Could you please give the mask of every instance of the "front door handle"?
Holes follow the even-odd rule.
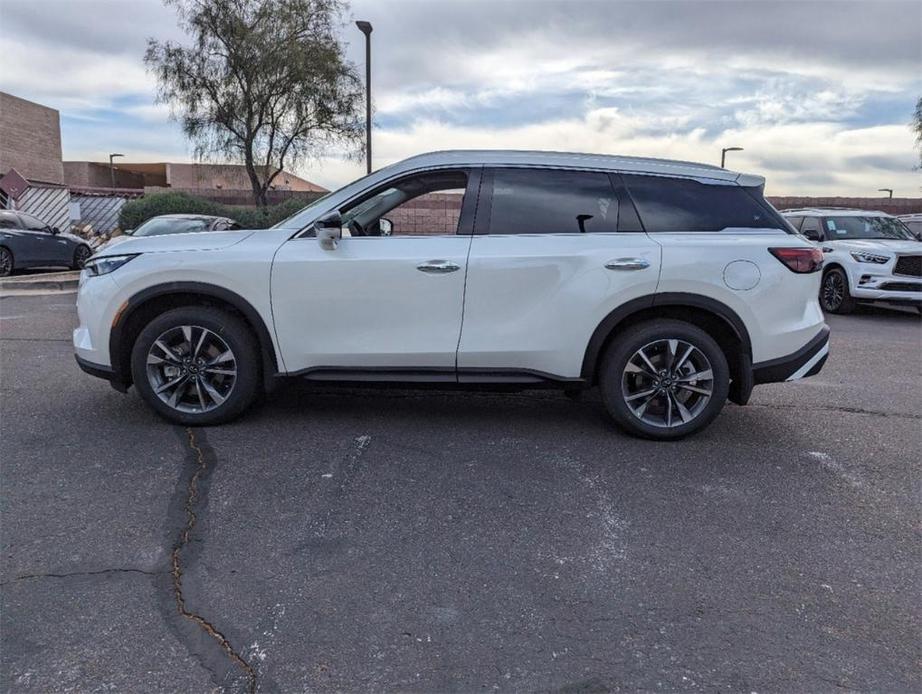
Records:
[[[454,272],[460,269],[460,266],[449,261],[441,260],[432,260],[422,263],[416,267],[418,270],[426,273],[435,274],[444,274]]]
[[[625,271],[634,270],[640,270],[648,268],[650,265],[649,261],[643,258],[620,258],[610,261],[605,264],[605,268],[611,270]]]

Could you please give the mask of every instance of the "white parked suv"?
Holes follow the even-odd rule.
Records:
[[[840,208],[812,208],[783,211],[784,216],[801,234],[821,247],[824,254],[824,263],[820,302],[824,310],[833,313],[851,313],[859,301],[878,301],[916,307],[922,314],[922,245],[902,221],[883,212]]]
[[[818,373],[828,354],[828,330],[817,301],[822,255],[814,245],[796,235],[762,196],[763,179],[701,164],[624,157],[535,152],[457,151],[420,155],[372,173],[319,200],[270,230],[182,234],[129,240],[90,259],[81,278],[74,343],[80,367],[124,391],[133,383],[150,406],[168,420],[190,426],[226,422],[244,411],[265,385],[293,376],[324,382],[434,383],[459,388],[552,386],[570,392],[598,385],[611,417],[629,433],[668,440],[700,430],[718,414],[727,398],[745,405],[755,384],[796,379]]]

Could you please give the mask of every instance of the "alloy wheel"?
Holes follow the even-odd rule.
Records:
[[[649,425],[665,428],[677,427],[691,422],[703,412],[714,392],[714,376],[711,364],[703,352],[691,343],[677,339],[660,339],[640,347],[628,360],[622,374],[622,396],[625,403],[634,416]]]
[[[4,248],[0,248],[0,276],[8,276],[12,271],[12,257],[9,251]]]
[[[204,327],[192,325],[183,325],[168,329],[151,344],[146,358],[148,382],[154,393],[171,408],[184,413],[201,413],[211,411],[223,404],[231,394],[237,379],[237,363],[235,355],[226,342],[216,333]]]
[[[823,284],[823,304],[825,309],[831,311],[837,310],[842,304],[845,294],[845,288],[842,276],[837,272],[829,272],[825,278]]]
[[[84,265],[88,258],[92,255],[92,251],[85,246],[79,246],[75,253],[75,263],[78,269],[82,269]]]

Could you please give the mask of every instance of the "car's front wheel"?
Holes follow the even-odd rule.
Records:
[[[207,307],[182,307],[165,312],[153,320],[139,333],[130,356],[133,381],[143,399],[159,414],[170,421],[184,425],[210,425],[226,422],[240,415],[253,401],[258,394],[260,379],[260,362],[258,345],[247,325],[239,318],[227,312]]]
[[[628,329],[610,346],[604,358],[600,378],[601,393],[606,407],[616,423],[628,432],[641,437],[662,440],[678,439],[703,429],[718,415],[726,400],[729,388],[729,368],[723,352],[714,339],[700,328],[679,320],[664,319],[639,324]]]
[[[823,277],[820,294],[820,303],[825,312],[839,314],[848,314],[855,310],[856,303],[850,294],[848,280],[844,271],[838,268],[831,268]]]

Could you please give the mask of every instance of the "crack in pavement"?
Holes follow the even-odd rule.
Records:
[[[21,580],[52,578],[59,578],[80,577],[102,575],[114,573],[136,573],[151,576],[161,575],[167,572],[150,571],[132,568],[112,568],[90,571],[79,571],[63,573],[51,573],[29,574],[21,575],[9,580],[0,583],[0,586],[5,586]]]
[[[247,689],[250,694],[254,694],[257,689],[257,675],[255,670],[232,646],[227,638],[212,624],[202,616],[187,607],[183,591],[182,553],[189,543],[197,521],[196,506],[199,499],[199,483],[209,468],[204,452],[197,442],[193,429],[185,428],[188,444],[195,457],[196,468],[187,486],[184,508],[186,516],[186,521],[180,532],[178,539],[171,552],[171,567],[172,587],[178,613],[184,618],[194,623],[219,645],[229,659],[244,672],[249,683]]]

